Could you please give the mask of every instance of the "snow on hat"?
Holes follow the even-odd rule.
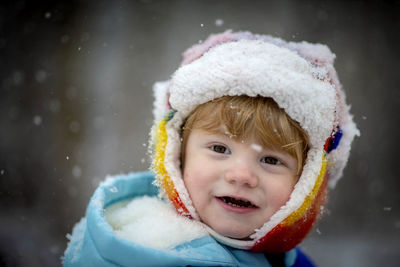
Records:
[[[198,220],[198,216],[182,179],[183,175],[180,167],[181,143],[180,131],[186,118],[198,105],[223,96],[233,96],[242,95],[271,97],[293,119],[298,122],[308,135],[310,146],[302,173],[288,201],[260,228],[250,236],[251,240],[239,240],[223,236],[208,228],[210,234],[220,242],[233,247],[260,252],[285,252],[296,246],[310,231],[324,203],[327,185],[333,188],[341,176],[349,156],[351,142],[359,132],[345,102],[345,97],[333,66],[335,56],[325,45],[302,42],[288,42],[266,35],[256,35],[249,32],[237,32],[227,31],[221,34],[212,35],[204,42],[190,48],[185,52],[182,64],[169,81],[159,82],[154,85],[155,102],[154,107],[155,124],[152,131],[153,162],[152,168],[156,175],[157,182],[180,214]]]

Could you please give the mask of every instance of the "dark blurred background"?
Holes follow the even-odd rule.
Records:
[[[336,67],[362,136],[355,140],[351,156],[343,178],[332,193],[324,217],[301,246],[320,266],[400,266],[400,166],[398,158],[400,97],[399,80],[399,46],[397,42],[400,29],[398,1],[266,1],[81,1],[2,1],[0,5],[0,266],[58,266],[67,244],[66,234],[71,232],[73,225],[83,216],[90,197],[97,185],[107,175],[148,169],[149,159],[146,153],[148,135],[152,122],[152,84],[156,81],[168,79],[179,64],[183,50],[204,39],[211,33],[221,32],[227,29],[244,30],[281,37],[287,40],[325,43],[337,54]]]

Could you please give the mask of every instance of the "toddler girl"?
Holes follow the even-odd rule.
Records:
[[[155,122],[151,137],[153,161],[151,173],[139,173],[110,177],[96,191],[89,204],[86,216],[74,228],[64,260],[66,266],[312,266],[311,261],[296,247],[308,233],[322,210],[328,186],[333,187],[341,176],[349,155],[352,140],[359,133],[352,119],[333,65],[334,56],[325,45],[287,42],[270,36],[228,31],[221,34],[211,36],[204,43],[196,45],[185,52],[182,64],[169,81],[156,83],[154,89],[156,98],[154,108]]]

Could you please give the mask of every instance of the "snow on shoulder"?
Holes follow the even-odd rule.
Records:
[[[161,250],[172,250],[177,246],[208,235],[207,231],[204,228],[199,222],[186,218],[177,214],[174,208],[169,204],[155,197],[144,196],[123,202],[119,202],[110,206],[106,209],[104,214],[107,221],[113,229],[115,235],[121,238],[125,239],[143,246]]]

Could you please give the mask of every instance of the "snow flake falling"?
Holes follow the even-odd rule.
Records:
[[[69,35],[63,35],[61,38],[61,43],[63,43],[64,44],[68,42],[70,38]]]
[[[215,24],[215,25],[219,27],[223,25],[224,23],[225,22],[221,19],[216,19]]]
[[[34,115],[33,122],[34,124],[38,126],[41,125],[42,121],[42,120],[41,116],[37,115],[35,117]]]
[[[22,84],[24,80],[25,76],[24,78],[24,73],[20,71],[15,71],[12,76],[14,77],[12,77],[14,84],[15,85],[17,86]]]
[[[56,245],[53,245],[49,247],[50,254],[51,253],[56,255],[60,253],[60,247]]]
[[[60,110],[61,104],[59,100],[55,99],[51,99],[49,103],[49,107],[50,111],[54,113],[58,113]]]
[[[80,178],[82,174],[82,171],[80,167],[81,166],[75,165],[72,170],[72,173],[74,177],[78,179],[79,178]]]
[[[114,186],[109,189],[112,193],[117,193],[118,192],[118,188],[115,186]]]
[[[79,132],[81,127],[80,128],[80,123],[77,121],[72,121],[69,126],[70,131],[74,133],[78,133]]]
[[[35,74],[35,78],[37,82],[42,83],[44,83],[46,81],[47,77],[48,76],[46,71],[42,70],[38,70]]]
[[[262,146],[261,146],[257,144],[253,144],[255,143],[251,144],[251,148],[257,152],[261,152],[262,150]]]

